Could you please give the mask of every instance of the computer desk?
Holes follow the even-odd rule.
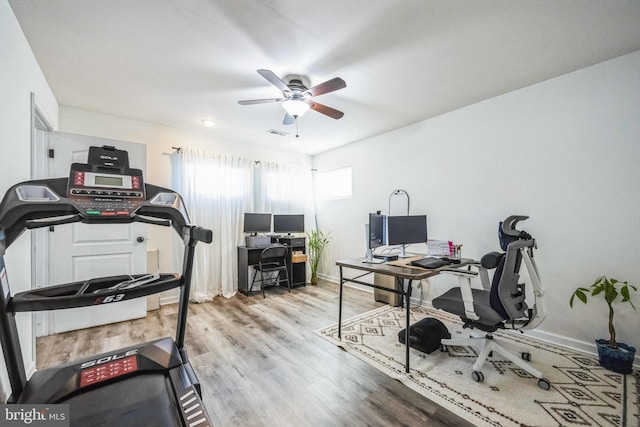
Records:
[[[452,268],[459,269],[475,262],[473,259],[463,259],[460,264],[449,265],[438,269],[425,269],[418,267],[404,265],[415,259],[423,258],[428,255],[421,254],[411,257],[385,263],[377,264],[372,264],[363,262],[363,257],[336,261],[336,264],[339,268],[340,287],[339,294],[338,333],[338,339],[341,340],[341,328],[343,293],[343,286],[345,282],[355,283],[390,292],[401,295],[404,299],[404,304],[406,312],[405,341],[406,351],[405,372],[410,373],[409,351],[410,347],[409,331],[410,325],[410,300],[412,292],[412,282],[415,280],[420,280],[435,276]],[[394,277],[396,281],[396,285],[393,289],[358,280],[361,278],[372,273],[384,274]],[[343,274],[343,268],[362,271],[363,273],[353,278],[345,278]],[[406,291],[404,284],[405,278],[407,281]]]
[[[255,247],[237,246],[237,265],[238,291],[249,297],[250,279],[248,272],[248,267],[258,264],[261,252],[267,247]],[[289,250],[287,256],[287,266],[291,287],[298,286],[306,286],[306,264],[302,262],[293,263],[291,259],[293,250],[306,253],[305,244],[306,241],[304,237],[294,238],[285,237],[280,239],[280,244],[287,246]]]

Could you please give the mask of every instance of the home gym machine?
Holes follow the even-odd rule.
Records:
[[[69,178],[27,181],[10,187],[0,205],[0,310],[1,342],[12,392],[8,403],[27,404],[68,404],[71,426],[212,426],[202,402],[199,382],[190,364],[184,343],[190,287],[195,249],[197,242],[211,243],[212,231],[189,224],[189,220],[180,195],[171,190],[144,183],[141,170],[129,168],[128,152],[105,146],[89,148],[88,164],[72,163]],[[72,223],[105,224],[130,223],[134,221],[173,228],[181,237],[185,246],[182,273],[104,277],[36,289],[11,295],[4,259],[5,252],[24,230]],[[109,352],[36,372],[27,381],[14,313],[104,305],[158,293],[180,287],[180,297],[176,339],[166,338]]]

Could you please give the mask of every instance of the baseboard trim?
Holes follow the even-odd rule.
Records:
[[[374,288],[368,286],[357,284],[358,283],[345,282],[344,285],[346,287],[352,288],[364,291],[365,292],[373,294],[374,292]],[[318,273],[318,277],[321,279],[337,284],[339,284],[339,279],[335,277],[322,274]]]
[[[161,297],[159,301],[160,306],[178,303],[179,301],[179,295],[173,295],[169,296]]]

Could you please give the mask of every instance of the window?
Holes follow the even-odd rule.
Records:
[[[352,167],[346,167],[343,168],[317,173],[317,189],[318,199],[322,200],[343,199],[352,197]]]

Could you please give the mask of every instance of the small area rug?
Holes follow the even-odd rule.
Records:
[[[440,405],[478,426],[640,426],[640,374],[637,370],[626,376],[600,368],[596,357],[557,346],[516,333],[498,331],[494,336],[529,347],[532,358],[531,364],[543,373],[552,383],[552,390],[545,391],[537,386],[537,380],[521,369],[497,355],[483,366],[484,382],[475,382],[470,375],[478,350],[471,347],[450,347],[449,352],[436,351],[428,355],[411,348],[409,374],[404,372],[405,348],[398,340],[398,332],[405,327],[405,309],[385,306],[344,321],[342,327],[342,341],[337,341],[337,323],[314,332]],[[420,307],[411,309],[411,324],[425,317],[434,317],[444,322],[453,338],[470,332],[463,329],[459,318],[440,311]]]

